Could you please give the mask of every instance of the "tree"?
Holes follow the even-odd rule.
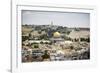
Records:
[[[43,44],[43,41],[41,41],[40,44]]]
[[[45,44],[48,44],[48,42],[45,42]]]
[[[41,34],[41,31],[38,31],[39,34]]]
[[[40,45],[36,44],[35,43],[34,48],[39,48],[39,46]]]
[[[71,38],[67,36],[63,36],[61,37],[65,40],[71,40]]]
[[[52,45],[52,42],[50,42],[49,45]]]
[[[85,38],[80,38],[80,41],[85,41]]]
[[[71,31],[67,31],[67,35],[69,35]]]
[[[79,28],[75,28],[75,31],[80,31],[80,29]]]
[[[81,42],[82,41],[90,42],[90,38],[89,37],[87,38],[80,38]]]
[[[22,36],[22,41],[28,40],[30,38],[27,36]]]
[[[89,37],[85,40],[88,42],[90,42],[90,38]]]
[[[48,40],[49,39],[47,35],[48,34],[44,34],[39,37],[41,41],[43,38],[44,40]]]
[[[74,46],[70,46],[70,49],[74,49]]]
[[[50,58],[50,55],[49,55],[47,50],[45,50],[44,55],[42,57],[43,59],[47,59]]]

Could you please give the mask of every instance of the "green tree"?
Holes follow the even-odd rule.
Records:
[[[34,48],[39,48],[39,46],[40,45],[36,44],[35,43]]]
[[[45,50],[44,55],[42,57],[43,59],[47,59],[50,58],[50,55],[49,55],[47,50]]]
[[[69,35],[71,31],[67,31],[67,35]]]
[[[74,45],[73,47],[71,44],[70,49],[74,49]]]
[[[40,44],[44,44],[42,40],[40,43]]]

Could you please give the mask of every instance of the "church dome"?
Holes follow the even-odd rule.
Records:
[[[53,37],[60,37],[62,35],[58,32],[54,32]]]

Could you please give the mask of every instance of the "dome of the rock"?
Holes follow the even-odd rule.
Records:
[[[58,32],[54,32],[53,37],[60,37],[62,35]]]

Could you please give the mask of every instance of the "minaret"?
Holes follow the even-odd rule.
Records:
[[[53,25],[53,21],[52,20],[49,26],[48,33],[49,39],[52,35],[52,33],[51,29]]]
[[[53,21],[51,21],[51,27],[53,25]]]

